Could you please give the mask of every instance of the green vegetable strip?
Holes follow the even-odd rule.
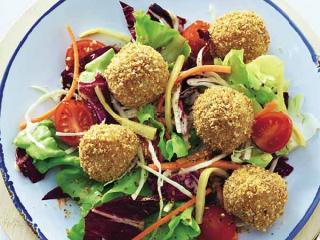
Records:
[[[196,206],[195,218],[197,223],[200,224],[202,223],[203,216],[205,204],[206,190],[207,185],[208,183],[209,177],[213,174],[218,176],[227,178],[228,176],[227,172],[221,169],[217,168],[207,168],[201,173],[198,184],[196,199],[196,203],[195,208]]]
[[[97,85],[95,88],[95,92],[101,104],[102,104],[104,108],[116,121],[122,125],[127,127],[139,135],[151,140],[155,137],[157,129],[152,127],[135,122],[125,118],[123,118],[114,112],[106,102],[101,90]]]
[[[95,28],[88,30],[84,32],[79,35],[80,38],[86,37],[91,35],[100,34],[104,35],[111,38],[119,40],[123,42],[130,42],[131,40],[131,36],[115,31],[107,29],[101,28]]]
[[[172,122],[171,103],[171,99],[172,91],[174,84],[180,73],[184,63],[185,57],[182,55],[180,55],[177,59],[175,63],[169,79],[167,85],[165,95],[165,120],[166,126],[170,133],[171,131],[172,133]]]

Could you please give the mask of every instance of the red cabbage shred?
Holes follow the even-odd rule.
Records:
[[[24,149],[18,148],[16,150],[16,163],[18,167],[24,176],[29,178],[33,184],[43,179],[45,175],[45,174],[40,173],[33,164],[33,159],[28,155]]]
[[[138,197],[135,201],[129,196],[125,196],[113,200],[95,208],[91,209],[87,216],[85,218],[85,234],[84,239],[87,240],[99,239],[114,240],[114,239],[123,240],[131,239],[140,233],[144,227],[144,219],[149,216],[155,213],[159,210],[159,199],[155,197]]]

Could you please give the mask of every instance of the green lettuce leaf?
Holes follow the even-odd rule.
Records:
[[[266,168],[270,162],[271,162],[273,158],[271,154],[269,153],[264,152],[257,149],[254,149],[253,148],[251,157],[247,162],[252,164],[256,166],[258,166],[262,168]]]
[[[248,147],[240,150],[236,150],[232,153],[231,158],[232,161],[238,163],[242,163],[246,162],[259,167],[266,168],[268,165],[272,160],[273,159],[272,154],[267,153],[262,151],[256,147],[252,146],[250,146]],[[249,155],[248,159],[245,159],[245,156],[247,151],[251,152],[249,154]]]
[[[175,153],[178,158],[183,157],[188,155],[188,149],[187,145],[183,139],[182,137],[181,137],[177,134],[173,132],[172,131],[171,137],[172,138],[168,140],[166,144],[166,151],[168,154],[168,156],[166,156],[166,159],[171,160]]]
[[[49,158],[42,161],[34,161],[33,163],[39,172],[44,173],[55,167],[60,166],[71,166],[80,167],[80,163],[79,158],[77,155],[64,155],[66,156],[51,158]]]
[[[150,239],[155,240],[169,240],[173,239],[186,240],[195,239],[200,233],[200,227],[196,222],[192,215],[193,207],[190,207],[183,212],[179,215],[173,218],[167,223],[158,228],[156,234],[152,235],[152,233],[145,237],[146,240]],[[152,224],[156,220],[158,215],[157,214],[153,216],[146,219],[146,226]]]
[[[140,168],[134,168],[133,170],[115,182],[113,186],[106,192],[104,194],[98,204],[99,205],[105,203],[114,199],[125,195],[129,195],[133,194],[136,190],[138,186],[140,178],[140,174],[141,170]],[[145,184],[141,191],[139,195],[145,196],[149,196],[152,194],[151,189],[150,189],[148,184]]]
[[[111,48],[103,54],[97,58],[90,62],[85,65],[85,71],[82,72],[79,77],[79,81],[82,82],[91,82],[95,80],[95,77],[97,73],[101,73],[104,72],[107,67],[110,63],[115,54],[115,52],[113,48]]]
[[[84,218],[87,214],[91,208],[102,204],[117,198],[125,195],[129,195],[133,194],[136,190],[139,182],[141,169],[136,168],[112,184],[108,185],[106,190],[103,190],[103,184],[96,182],[92,180],[88,179],[87,175],[79,168],[71,168],[69,167],[67,171],[63,172],[64,173],[59,172],[60,176],[57,176],[57,182],[59,180],[58,184],[63,190],[65,192],[72,196],[73,198],[78,199],[80,204],[82,217],[78,224],[74,225],[70,230],[68,234],[69,239],[74,240],[82,240],[84,235],[85,227],[84,222]],[[152,192],[148,184],[145,184],[141,191],[139,195],[146,196],[151,196]]]
[[[150,46],[159,51],[166,61],[170,64],[174,63],[179,55],[183,54],[187,59],[190,55],[191,49],[186,39],[182,37],[178,31],[153,20],[150,19],[150,16],[146,15],[143,11],[133,12],[136,20],[135,25],[136,37],[136,41],[139,43]]]
[[[101,200],[104,188],[104,184],[90,179],[88,176],[81,168],[68,166],[56,174],[56,181],[58,186],[62,188],[63,192],[69,194],[71,197],[79,202],[81,208],[82,216],[86,215],[89,210],[93,207]]]
[[[26,150],[27,154],[35,160],[42,160],[57,157],[61,157],[65,155],[65,153],[59,146],[57,141],[54,137],[55,135],[55,131],[54,127],[53,122],[49,120],[41,121],[31,134],[38,144],[35,144],[28,136],[26,129],[19,132],[13,143],[18,147]]]
[[[277,100],[279,111],[287,112],[284,101],[283,94],[287,89],[287,83],[284,79],[284,66],[282,61],[275,56],[269,55],[265,55],[261,56],[246,65],[243,60],[243,50],[231,50],[226,56],[224,60],[215,60],[216,63],[221,63],[223,65],[232,67],[232,73],[229,75],[227,80],[231,83],[231,87],[243,93],[250,98],[255,100],[254,105],[258,107],[257,103],[263,105],[264,105],[272,100]]]
[[[71,240],[83,240],[85,232],[85,223],[84,218],[81,218],[79,222],[80,223],[75,224],[68,232],[68,238]]]
[[[165,139],[165,128],[162,123],[161,123],[155,119],[156,115],[155,112],[155,108],[153,105],[149,104],[139,108],[137,115],[138,119],[141,123],[147,122],[154,127],[158,129],[159,135],[159,142],[158,146],[162,155],[165,159],[170,161],[173,157],[175,155],[178,157],[183,157],[187,155],[188,155],[188,147],[186,143],[181,136],[180,136],[176,133],[172,132],[171,137],[172,138],[167,141]]]

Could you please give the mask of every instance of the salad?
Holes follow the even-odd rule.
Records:
[[[42,200],[57,199],[71,199],[79,205],[81,213],[78,223],[68,230],[68,238],[72,240],[89,239],[167,239],[236,240],[241,229],[250,227],[265,232],[282,214],[288,198],[287,186],[284,178],[294,170],[288,161],[288,154],[299,147],[304,147],[320,127],[320,122],[310,113],[301,113],[303,95],[289,96],[290,83],[284,77],[284,63],[276,56],[268,54],[270,36],[262,18],[252,11],[236,11],[228,13],[210,22],[199,20],[187,24],[187,20],[156,4],[152,4],[146,11],[137,10],[120,1],[130,34],[128,35],[109,29],[95,28],[79,34],[79,39],[75,38],[71,27],[67,27],[72,43],[66,51],[65,68],[61,74],[61,89],[50,91],[40,86],[32,86],[43,95],[27,109],[19,132],[13,142],[16,147],[16,163],[21,173],[33,183],[43,180],[47,172],[55,169],[57,186],[44,196]],[[39,116],[31,117],[37,107],[47,101],[53,101],[56,106]],[[100,35],[105,41],[97,41],[94,35]],[[109,39],[116,40],[117,44],[108,44]]]

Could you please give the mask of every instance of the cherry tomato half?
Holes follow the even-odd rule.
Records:
[[[83,40],[78,40],[77,43],[79,55],[79,59],[81,59],[90,54],[94,51],[104,47],[106,46],[102,43],[94,40],[88,39],[81,39]],[[74,64],[74,53],[72,45],[70,45],[67,49],[66,55],[65,62],[68,67],[72,67]]]
[[[209,24],[209,23],[199,20],[197,20],[188,27],[182,32],[182,36],[186,38],[192,50],[192,54],[196,57],[199,51],[206,43],[204,40],[199,37],[198,30],[208,31],[210,25]]]
[[[259,148],[269,153],[273,153],[283,148],[288,142],[291,136],[292,132],[292,122],[290,118],[285,114],[281,112],[269,112],[264,114],[257,117],[254,124],[252,128],[252,139]]]
[[[59,132],[71,133],[82,132],[88,130],[91,126],[95,124],[95,120],[90,110],[85,103],[80,101],[70,100],[69,101],[65,101],[60,104],[56,109],[54,118],[56,130]],[[71,146],[77,146],[80,140],[80,136],[64,136],[60,137],[62,141]]]
[[[236,227],[234,221],[233,216],[226,213],[223,209],[219,208],[214,205],[210,205],[204,212],[203,221],[201,225],[200,226],[201,230],[201,234],[199,238],[201,240],[234,240],[238,239],[238,236],[236,231]]]

